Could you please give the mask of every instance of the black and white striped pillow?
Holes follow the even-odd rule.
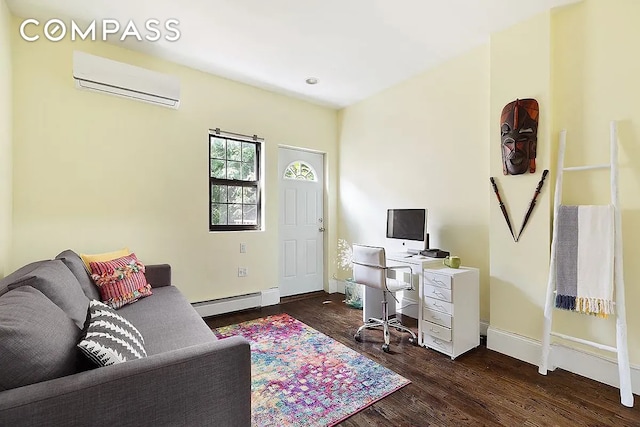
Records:
[[[144,340],[137,328],[107,305],[97,300],[91,300],[89,306],[89,316],[85,333],[78,345],[79,349],[90,359],[99,366],[106,366],[130,360],[139,359],[148,356],[144,347]]]

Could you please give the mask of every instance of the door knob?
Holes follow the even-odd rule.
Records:
[[[320,227],[318,230],[318,231],[323,232],[325,231],[325,228],[324,227]]]

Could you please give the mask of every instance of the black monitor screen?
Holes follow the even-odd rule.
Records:
[[[426,214],[426,209],[389,209],[387,212],[387,232],[386,237],[390,238],[421,241],[425,240]]]

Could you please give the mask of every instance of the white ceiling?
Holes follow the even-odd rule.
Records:
[[[51,18],[59,18],[66,22],[72,19],[79,23],[108,18],[118,20],[124,27],[130,19],[143,31],[146,19],[178,19],[181,36],[177,42],[127,42],[128,47],[227,78],[337,108],[352,104],[488,41],[489,34],[556,6],[572,3],[580,0],[180,0],[6,0],[11,11],[19,17],[40,19],[42,23]],[[310,76],[319,78],[319,84],[311,86],[304,82]]]

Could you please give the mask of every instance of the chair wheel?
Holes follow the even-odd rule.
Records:
[[[362,339],[360,335],[359,334],[355,334],[354,337],[355,341],[360,342],[362,342]]]
[[[382,350],[386,353],[390,353],[390,346],[388,344],[384,344],[382,347]]]
[[[415,346],[418,346],[418,342],[417,338],[415,339],[412,337],[410,337],[409,340],[410,343]]]

